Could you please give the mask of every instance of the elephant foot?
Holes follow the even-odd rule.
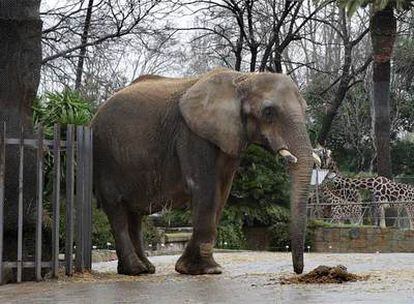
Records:
[[[176,271],[182,274],[194,275],[211,274],[221,274],[222,270],[221,266],[212,259],[210,260],[194,260],[188,259],[181,257],[177,262],[175,266]]]
[[[202,244],[199,250],[192,250],[188,248],[187,249],[184,254],[180,257],[175,266],[176,271],[182,274],[196,275],[209,274],[221,274],[222,270],[221,266],[213,259],[212,252],[212,246],[206,244]]]
[[[147,270],[148,275],[149,274],[151,274],[155,273],[155,266],[146,258],[148,257],[143,256],[139,256],[139,257],[141,261],[142,262],[143,262]]]
[[[123,258],[120,258],[118,262],[118,269],[117,267],[118,274],[130,275],[133,276],[146,273],[154,273],[155,271],[155,267],[150,263],[149,263],[152,267],[152,268],[145,264],[144,262],[139,259],[135,253],[132,253]]]

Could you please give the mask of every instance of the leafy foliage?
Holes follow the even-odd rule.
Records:
[[[64,126],[68,124],[79,125],[88,125],[93,115],[93,109],[88,101],[82,98],[77,92],[67,89],[62,92],[48,92],[36,99],[32,106],[33,110],[33,120],[35,124],[43,126],[45,137],[49,139],[53,138],[54,125],[57,124]],[[52,177],[53,155],[49,153],[45,156],[46,186],[46,198],[51,193],[52,187]],[[64,155],[62,155],[62,176],[64,177],[65,170],[64,165]]]
[[[331,149],[334,153],[333,157],[342,171],[357,171],[369,169],[374,155],[374,151],[371,133],[371,118],[369,94],[366,86],[362,83],[358,83],[348,90],[347,94],[340,108],[331,128],[327,143],[327,148]],[[322,96],[321,92],[325,92],[327,84],[326,77],[320,75],[311,85],[307,87],[304,93],[309,105],[310,127],[316,135],[321,127],[324,116],[326,104],[326,100],[330,100],[333,98],[334,90],[329,90]]]
[[[289,190],[288,177],[281,162],[273,155],[256,146],[251,146],[242,157],[240,167],[236,175],[227,205],[223,211],[217,234],[217,244],[218,248],[237,249],[245,248],[245,238],[242,229],[245,226],[270,226],[282,223],[286,226],[289,219],[288,209],[289,195]],[[161,224],[167,226],[186,226],[191,224],[191,212],[188,210],[168,210],[162,213],[162,217]]]
[[[308,116],[311,118],[308,124],[309,133],[311,141],[316,146],[319,130],[321,129],[323,120],[325,118],[326,106],[326,101],[333,99],[335,92],[331,89],[328,88],[329,84],[334,80],[325,74],[322,73],[315,75],[313,80],[302,92],[303,96],[307,102],[308,107],[307,112]]]
[[[397,74],[402,75],[406,83],[407,87],[409,87],[414,79],[414,40],[406,38],[400,38],[396,44],[394,54],[393,62],[395,67],[394,68]]]
[[[393,171],[402,176],[414,176],[414,143],[407,140],[405,141],[398,140],[393,143],[392,148],[392,161]]]
[[[236,175],[228,202],[229,206],[224,209],[221,221],[218,229],[217,246],[223,248],[241,249],[245,247],[245,240],[242,229],[245,226],[271,226],[280,223],[287,223],[289,218],[288,212],[289,196],[289,190],[288,177],[281,162],[273,155],[265,151],[261,148],[253,145],[249,147],[245,154],[242,157],[240,167]]]
[[[109,222],[107,217],[103,210],[96,208],[96,204],[93,204],[92,217],[93,221],[92,226],[92,244],[100,248],[108,248],[108,247],[112,248],[112,246],[108,246],[107,243],[114,245],[114,239],[111,230]]]
[[[288,234],[289,213],[287,208],[272,204],[268,204],[256,207],[246,204],[241,205],[231,205],[224,209],[221,221],[218,228],[217,241],[217,247],[229,249],[241,249],[245,248],[246,242],[243,231],[243,227],[256,226],[261,226],[270,227],[273,240],[281,240],[287,238],[282,235]],[[271,229],[274,227],[279,227],[283,226],[287,229]],[[289,234],[287,237],[290,243],[290,240]]]
[[[242,157],[240,167],[235,178],[231,192],[229,202],[238,204],[242,203],[247,204],[253,207],[258,208],[269,203],[287,206],[289,201],[288,184],[288,177],[282,163],[274,155],[267,152],[257,145],[251,145]]]
[[[166,227],[183,227],[191,225],[191,210],[189,209],[169,209],[163,211],[162,214],[160,221],[158,225]]]
[[[62,92],[46,92],[44,95],[37,99],[33,105],[33,120],[36,124],[40,124],[47,129],[45,129],[45,134],[49,136],[53,135],[53,125],[56,124],[65,125],[69,124],[78,125],[87,125],[92,118],[94,110],[89,102],[84,99],[75,91],[66,89]]]
[[[154,246],[161,241],[161,234],[158,230],[149,219],[148,217],[144,217],[142,222],[143,232],[144,242],[146,245],[150,244]]]
[[[352,16],[360,7],[364,8],[370,4],[372,4],[373,8],[378,11],[385,9],[386,7],[390,5],[395,8],[399,11],[408,10],[412,4],[410,2],[413,0],[337,0],[338,4],[346,9],[348,16]]]
[[[234,206],[229,207],[224,209],[223,212],[222,218],[218,227],[217,232],[217,238],[216,245],[218,248],[233,249],[241,249],[245,248],[245,238],[242,230],[243,224],[243,212],[238,208]]]
[[[59,124],[63,126],[67,124],[80,125],[88,125],[93,115],[93,109],[88,101],[84,99],[76,92],[67,89],[62,92],[47,92],[36,100],[33,105],[33,120],[36,125],[43,125],[45,137],[49,139],[53,139],[53,129],[55,124]],[[106,242],[114,243],[113,239],[108,221],[105,214],[94,206],[93,209],[93,219],[92,236],[93,244],[102,247],[106,247]],[[50,222],[50,216],[52,209],[50,196],[53,188],[53,155],[49,152],[45,157],[45,191],[44,195],[45,201],[45,214],[47,214],[46,223]],[[63,245],[65,218],[64,206],[65,202],[62,202],[60,219],[61,233],[60,241]],[[63,153],[61,162],[62,178],[65,179],[65,162]]]

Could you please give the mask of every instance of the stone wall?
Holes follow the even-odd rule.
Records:
[[[365,227],[345,227],[325,228],[321,227],[315,229],[313,234],[311,251],[316,252],[334,252],[339,253],[358,252],[362,253],[383,252],[414,252],[414,230],[404,230],[393,228]]]

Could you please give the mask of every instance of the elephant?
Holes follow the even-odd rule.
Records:
[[[191,202],[193,230],[192,236],[181,256],[176,263],[175,270],[182,274],[220,274],[223,268],[212,258],[219,220],[240,161],[240,154],[251,144],[258,144],[273,153],[281,155],[287,161],[291,177],[291,245],[294,271],[302,274],[307,201],[311,172],[314,162],[312,148],[305,123],[305,113],[306,103],[293,81],[287,75],[270,73],[244,73],[226,69],[216,69],[202,75],[188,78],[171,78],[154,75],[141,76],[128,86],[117,92],[99,108],[92,121],[94,158],[94,189],[97,201],[108,217],[115,240],[115,247],[118,257],[118,273],[129,275],[154,272],[155,268],[146,257],[143,247],[142,220],[143,216],[162,210],[166,205],[177,208]]]

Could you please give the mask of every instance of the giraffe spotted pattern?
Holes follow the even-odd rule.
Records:
[[[413,229],[414,209],[414,187],[409,185],[395,182],[382,176],[369,178],[355,178],[357,179],[346,178],[336,174],[328,174],[327,178],[331,186],[337,189],[355,189],[353,190],[366,189],[372,193],[377,212],[381,214],[381,226],[385,226],[385,220],[383,219],[384,213],[384,208],[397,206],[397,203],[401,203],[406,212],[410,222],[410,229]]]
[[[319,203],[323,206],[322,211],[324,217],[331,218],[333,222],[344,222],[347,220],[349,220],[351,224],[359,224],[362,222],[363,210],[362,206],[354,203],[361,203],[361,197],[358,191],[351,189],[335,189],[334,187],[330,187],[328,183],[322,182],[319,188],[319,195],[320,201]],[[316,194],[314,193],[310,199],[310,203],[316,204]]]

